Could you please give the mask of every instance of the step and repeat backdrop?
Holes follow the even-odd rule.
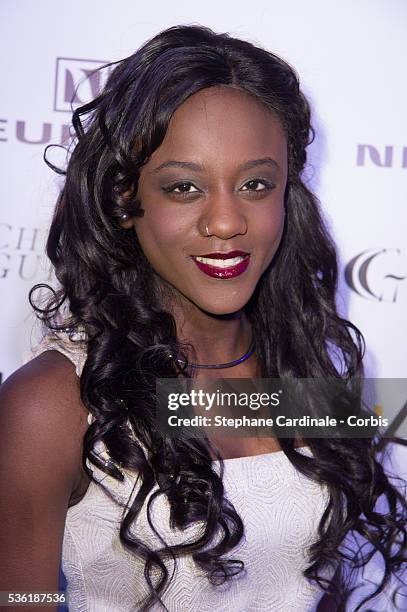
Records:
[[[137,2],[133,0],[72,0],[63,3],[52,0],[1,0],[0,5],[2,32],[0,39],[1,90],[0,103],[0,380],[4,380],[26,360],[40,333],[28,301],[29,290],[37,282],[53,282],[52,272],[44,254],[44,246],[56,197],[62,182],[43,162],[44,148],[50,144],[63,145],[69,139],[72,106],[81,105],[97,95],[103,84],[103,74],[94,72],[100,65],[126,57],[150,37],[172,25],[197,23],[258,43],[288,60],[300,75],[302,86],[312,105],[316,139],[309,149],[309,162],[305,172],[306,179],[319,198],[328,225],[336,241],[340,263],[338,306],[342,315],[354,322],[363,331],[367,346],[365,362],[367,376],[373,380],[376,414],[386,414],[398,438],[407,438],[404,415],[407,410],[407,333],[406,328],[407,282],[406,206],[407,154],[405,61],[407,56],[407,2],[403,0],[283,0],[206,0],[200,3],[188,0]],[[393,444],[392,472],[407,479],[407,446]],[[66,156],[63,149],[54,148],[49,153],[50,161],[63,165]],[[367,577],[375,576],[374,558],[367,570]],[[382,396],[378,379],[386,379]],[[390,609],[384,598],[381,610]]]
[[[311,100],[316,137],[309,149],[309,163],[304,175],[321,202],[327,222],[336,241],[340,260],[340,288],[337,307],[364,332],[367,345],[366,372],[370,378],[407,378],[406,331],[407,284],[406,209],[407,157],[405,59],[407,55],[407,3],[403,0],[347,0],[327,2],[323,0],[295,1],[259,0],[191,3],[187,1],[141,3],[133,0],[69,2],[2,0],[0,7],[2,25],[1,54],[2,91],[0,105],[0,148],[2,179],[0,183],[0,370],[3,380],[19,366],[39,333],[28,300],[29,289],[37,282],[52,282],[52,273],[44,255],[44,245],[54,204],[62,181],[42,161],[47,144],[64,144],[70,136],[71,108],[96,96],[103,84],[103,74],[94,73],[95,68],[128,55],[150,37],[170,25],[197,23],[259,43],[289,61],[299,73],[303,89]],[[64,151],[55,147],[48,155],[55,164],[64,162]],[[393,414],[399,413],[404,403],[403,393],[399,393],[390,409]]]

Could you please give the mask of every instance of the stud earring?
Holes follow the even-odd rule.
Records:
[[[121,221],[125,221],[129,220],[130,217],[128,213],[124,212],[121,212],[120,215],[120,219]]]

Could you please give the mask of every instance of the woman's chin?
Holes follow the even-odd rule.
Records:
[[[216,316],[231,316],[243,310],[249,301],[255,289],[255,285],[251,283],[244,286],[236,287],[227,286],[221,287],[205,287],[205,289],[189,288],[190,290],[182,293],[178,290],[173,296],[175,301],[184,311],[186,315],[192,315],[195,309],[209,315]]]
[[[207,302],[199,304],[200,309],[209,314],[215,316],[223,316],[232,315],[237,313],[241,311],[245,306],[248,300],[240,300],[226,300],[216,301]]]

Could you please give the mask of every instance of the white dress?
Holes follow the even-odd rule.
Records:
[[[170,612],[307,612],[314,611],[322,595],[320,588],[306,579],[302,574],[308,565],[307,550],[317,538],[317,527],[328,502],[328,490],[301,475],[291,464],[284,453],[280,452],[225,460],[224,484],[227,496],[243,520],[246,535],[228,557],[244,561],[245,571],[221,586],[212,586],[190,556],[179,558],[174,576],[162,599]],[[121,483],[89,464],[95,475],[110,490],[110,496],[98,484],[91,482],[83,499],[67,510],[62,553],[62,568],[67,580],[67,598],[70,612],[127,612],[139,610],[138,603],[148,591],[143,573],[144,562],[122,547],[119,537],[119,527],[125,504],[138,492],[137,474],[125,470],[125,481]],[[183,531],[170,529],[168,499],[163,494],[153,502],[152,515],[155,526],[168,543],[184,541],[199,531],[199,523]],[[76,372],[80,375],[85,359],[84,351],[75,350],[69,341],[45,339],[33,352],[35,356],[44,351],[55,349],[65,354],[76,365]],[[145,505],[132,532],[155,548],[161,547],[147,521]],[[164,609],[159,603],[149,609],[156,611]],[[307,447],[298,451],[311,456]],[[99,445],[98,452],[105,454],[105,448]],[[170,576],[173,566],[168,562]]]

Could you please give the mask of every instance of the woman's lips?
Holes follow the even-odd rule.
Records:
[[[228,253],[212,253],[201,256],[192,256],[192,259],[200,270],[209,276],[222,279],[227,279],[236,277],[243,273],[247,268],[250,262],[250,254],[240,251],[232,251]]]

